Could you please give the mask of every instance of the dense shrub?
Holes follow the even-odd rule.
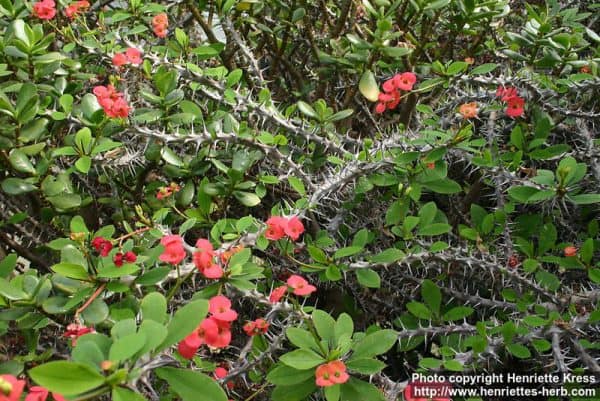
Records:
[[[413,372],[599,372],[600,220],[599,62],[598,5],[586,2],[479,0],[365,0],[317,1],[231,0],[148,3],[141,0],[90,2],[0,0],[0,347],[0,400],[68,399],[223,401],[228,400],[399,400]]]

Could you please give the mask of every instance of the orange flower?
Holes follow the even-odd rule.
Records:
[[[472,102],[463,104],[459,107],[459,111],[462,116],[466,119],[469,119],[477,117],[478,108],[477,107],[477,103],[475,102]]]
[[[563,251],[565,256],[568,257],[573,257],[577,255],[578,250],[576,247],[572,246],[566,246]]]
[[[464,60],[467,64],[472,65],[474,62],[475,61],[474,58],[470,57],[466,57]]]
[[[318,366],[315,373],[316,377],[316,385],[322,387],[326,387],[344,383],[349,380],[349,376],[346,370],[346,366],[340,359]]]

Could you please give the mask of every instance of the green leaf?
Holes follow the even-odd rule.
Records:
[[[429,307],[435,314],[439,314],[441,303],[441,299],[442,297],[441,292],[437,285],[432,281],[427,279],[422,282],[421,287],[421,297]]]
[[[81,172],[85,174],[87,174],[89,171],[91,167],[91,163],[92,161],[90,157],[88,156],[81,156],[75,163],[75,167]]]
[[[82,317],[85,322],[89,325],[93,325],[98,324],[102,322],[108,318],[109,313],[109,309],[107,304],[101,299],[97,297],[82,313]]]
[[[377,101],[380,93],[379,87],[375,79],[374,73],[368,70],[363,73],[359,82],[359,90],[362,95],[368,100],[372,102]]]
[[[12,253],[8,255],[5,258],[0,261],[0,278],[5,278],[9,276],[14,270],[16,266],[18,258],[18,256],[16,253]]]
[[[573,203],[581,205],[600,203],[600,194],[579,194],[581,195],[568,196],[568,197]]]
[[[312,377],[306,381],[289,386],[277,386],[271,394],[270,401],[301,401],[306,400],[309,395],[313,393],[318,389],[315,383],[314,372],[315,371],[311,371]]]
[[[27,294],[10,283],[4,278],[0,278],[0,295],[1,295],[10,300],[18,300],[30,298]]]
[[[344,384],[341,388],[341,401],[385,401],[385,398],[381,390],[380,390],[372,384],[351,377],[349,381]]]
[[[183,401],[227,401],[228,397],[219,384],[213,378],[195,371],[184,369],[180,369],[169,367],[163,367],[155,370],[158,377],[168,382],[169,386],[181,397]]]
[[[298,108],[303,114],[304,114],[310,118],[316,119],[320,118],[312,106],[307,103],[303,101],[299,101],[297,102]]]
[[[129,335],[124,336],[115,340],[109,351],[109,360],[116,362],[121,362],[125,361],[130,358],[134,355],[141,349],[142,349],[146,341],[146,337],[144,333],[134,333]]]
[[[314,372],[311,370],[301,370],[295,369],[286,365],[280,364],[270,371],[266,377],[267,381],[275,385],[288,386],[303,382],[309,379],[314,380]]]
[[[289,341],[294,345],[299,348],[304,349],[311,349],[317,351],[319,350],[319,346],[314,337],[309,331],[295,327],[291,327],[286,330],[286,335]]]
[[[285,364],[295,369],[304,370],[313,368],[327,361],[321,356],[313,351],[305,349],[298,349],[291,352],[285,354],[280,357],[280,361]]]
[[[511,354],[520,359],[527,359],[531,357],[531,353],[529,349],[525,346],[520,344],[512,343],[514,344],[508,344],[507,349]]]
[[[59,263],[51,266],[51,270],[65,277],[72,278],[79,280],[89,280],[89,274],[83,266],[71,263]]]
[[[334,340],[336,345],[340,345],[340,340],[344,337],[351,338],[354,330],[354,324],[353,320],[349,314],[345,313],[341,313],[338,318],[334,326]]]
[[[600,269],[596,268],[590,268],[588,272],[588,276],[590,279],[591,280],[597,284],[600,284]]]
[[[167,337],[156,350],[161,350],[180,341],[192,332],[206,316],[208,311],[208,302],[205,300],[196,300],[185,305],[177,311],[167,327],[168,331]]]
[[[319,309],[315,309],[312,314],[312,320],[317,332],[321,339],[326,340],[330,342],[334,339],[334,335],[335,321],[331,315]]]
[[[370,258],[370,261],[374,263],[392,263],[402,259],[406,257],[404,252],[396,248],[389,248]]]
[[[243,191],[233,191],[233,194],[239,202],[245,206],[249,207],[253,207],[258,205],[261,201],[260,196],[259,198],[256,194]]]
[[[370,375],[377,373],[383,369],[386,365],[381,361],[375,359],[369,358],[353,358],[346,363],[347,368],[350,370],[361,374]]]
[[[434,223],[422,228],[418,231],[418,235],[425,236],[435,236],[445,234],[449,232],[451,228],[452,227],[448,224],[444,223]]]
[[[288,179],[289,184],[293,187],[292,188],[302,196],[306,196],[306,190],[304,185],[302,181],[296,177],[292,176],[289,176]]]
[[[22,179],[18,178],[10,177],[3,180],[1,184],[2,190],[6,193],[10,195],[18,195],[36,190],[37,188],[36,186]]]
[[[375,270],[368,268],[361,268],[356,270],[355,269],[355,273],[358,281],[362,286],[369,288],[380,288],[381,282],[380,276]]]
[[[161,293],[157,292],[154,292],[147,295],[142,299],[140,307],[142,314],[142,318],[145,320],[153,320],[157,322],[162,324],[166,320],[167,302],[165,297]]]
[[[443,315],[442,319],[445,321],[453,321],[460,320],[466,317],[471,315],[474,311],[474,309],[470,307],[464,306],[459,306],[453,308],[449,310]]]
[[[487,63],[476,67],[469,73],[472,75],[481,75],[486,74],[494,70],[498,67],[498,64],[492,63]]]
[[[119,387],[114,387],[112,393],[112,401],[146,401],[145,397],[139,393],[125,388]]]
[[[330,386],[325,387],[323,391],[325,396],[326,401],[339,401],[340,395],[340,386],[341,385],[337,384],[336,385]]]
[[[364,247],[358,246],[351,246],[347,247],[341,248],[336,251],[333,256],[334,259],[338,259],[354,255],[362,251]]]
[[[32,175],[36,173],[36,171],[34,167],[25,153],[18,149],[12,149],[9,154],[9,160],[12,167],[17,171],[23,173]]]
[[[90,367],[79,363],[64,361],[55,361],[46,363],[33,368],[28,371],[29,376],[39,385],[44,387],[50,391],[54,392],[67,396],[76,395],[96,388],[105,382],[105,378]]]
[[[422,303],[415,301],[413,301],[406,304],[407,308],[409,312],[418,318],[423,319],[431,319],[431,312],[427,306]]]
[[[352,360],[371,357],[385,353],[397,342],[397,337],[398,335],[396,331],[389,329],[383,329],[367,335],[354,346],[354,351],[351,357]]]
[[[421,184],[426,188],[434,192],[442,194],[452,194],[457,193],[462,191],[461,186],[456,182],[452,180],[448,179],[441,180],[431,181]]]

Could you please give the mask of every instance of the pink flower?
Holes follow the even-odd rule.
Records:
[[[161,13],[157,15],[152,19],[153,30],[156,36],[162,38],[166,37],[167,33],[168,22],[168,18],[166,14],[165,13]]]
[[[33,386],[29,388],[29,394],[25,397],[25,401],[46,401],[50,392],[46,388],[39,386]],[[56,393],[52,393],[52,398],[56,401],[65,401],[65,398],[61,395]]]
[[[13,375],[4,374],[0,376],[0,401],[19,401],[24,388],[26,383],[25,380],[19,380]]]
[[[296,241],[304,231],[304,227],[300,219],[296,216],[292,216],[287,222],[284,228],[285,234],[289,236],[292,240]]]
[[[507,87],[499,86],[496,92],[496,96],[501,98],[501,101],[507,102],[508,101],[512,98],[518,96],[517,89],[513,87]]]
[[[293,289],[293,294],[300,296],[309,296],[312,292],[316,291],[316,287],[308,283],[303,277],[297,275],[293,275],[288,278],[287,283],[288,286]]]
[[[228,374],[229,373],[227,369],[223,367],[217,367],[216,369],[215,367],[214,375],[215,379],[220,379],[225,378]],[[229,380],[226,384],[229,389],[231,389],[234,387],[234,383],[230,381]]]
[[[130,109],[127,103],[124,99],[120,98],[112,103],[111,107],[105,110],[107,115],[112,118],[125,118],[128,116]]]
[[[220,265],[215,264],[213,264],[206,268],[201,271],[204,276],[209,279],[218,279],[222,277],[223,275],[223,270]]]
[[[119,67],[124,65],[127,64],[128,61],[126,55],[123,53],[117,53],[113,56],[112,61],[113,65]]]
[[[285,236],[285,229],[287,222],[285,218],[278,216],[272,216],[266,221],[267,227],[265,234],[265,238],[272,240],[279,240]]]
[[[125,53],[127,59],[129,63],[136,65],[138,65],[142,63],[141,51],[135,48],[128,48]]]
[[[518,96],[516,96],[509,99],[508,98],[507,105],[506,114],[510,117],[514,118],[519,117],[524,113],[524,99]]]
[[[162,238],[160,243],[165,247],[164,252],[160,255],[159,259],[164,262],[171,263],[169,264],[175,265],[179,264],[186,256],[185,250],[183,246],[183,239],[178,235],[167,235]]]
[[[33,13],[37,18],[45,20],[49,20],[53,19],[56,14],[55,2],[52,0],[43,0],[38,2],[33,5]]]
[[[93,90],[98,102],[108,116],[114,118],[122,117],[123,118],[127,117],[130,109],[126,102],[123,98],[123,94],[117,91],[111,84],[106,87],[102,86],[96,86]]]
[[[269,324],[265,319],[259,318],[254,321],[246,323],[243,327],[244,332],[249,336],[254,336],[260,334],[265,334],[268,330]]]
[[[401,74],[396,74],[393,79],[394,79],[396,88],[406,91],[411,91],[413,88],[413,86],[416,82],[416,75],[412,72],[405,72]]]
[[[387,80],[383,83],[382,87],[385,92],[390,93],[397,89],[396,84],[396,82],[394,78],[392,78]]]
[[[214,348],[224,348],[230,345],[232,337],[231,329],[230,331],[231,326],[230,322],[215,319],[214,317],[209,318],[212,319],[217,323],[218,331],[215,341],[207,341],[207,345]]]
[[[209,311],[215,319],[222,321],[229,322],[233,321],[238,317],[237,312],[231,309],[231,301],[226,297],[222,295],[218,295],[213,297],[209,301]]]
[[[288,287],[284,285],[276,288],[271,292],[269,299],[271,303],[278,303],[285,294],[286,294]]]

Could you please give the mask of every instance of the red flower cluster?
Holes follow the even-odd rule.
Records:
[[[196,246],[199,250],[193,254],[193,260],[194,264],[205,277],[211,279],[220,279],[223,275],[223,271],[220,265],[214,263],[215,252],[213,247],[209,240],[205,239],[197,239]]]
[[[153,30],[156,36],[162,38],[167,37],[168,18],[166,14],[165,13],[161,13],[152,18],[152,22]]]
[[[514,118],[519,117],[523,114],[525,101],[522,97],[518,96],[517,89],[513,87],[506,87],[499,86],[496,92],[496,96],[502,99],[500,100],[507,103],[506,113],[509,117]]]
[[[304,227],[301,221],[296,215],[289,218],[278,216],[272,216],[266,221],[267,227],[265,234],[265,238],[272,240],[278,240],[282,238],[286,235],[293,240],[296,241],[304,231]]]
[[[45,388],[40,386],[33,386],[29,388],[29,392],[24,401],[46,401],[49,395],[49,391]],[[62,395],[52,392],[52,397],[54,401],[66,401]]]
[[[379,114],[384,112],[387,110],[392,110],[396,108],[400,102],[402,95],[401,91],[411,91],[417,79],[415,74],[411,72],[406,72],[394,75],[393,77],[384,82],[382,86],[384,92],[379,94],[378,102],[375,108],[375,112]]]
[[[33,13],[37,18],[45,20],[51,20],[56,14],[56,6],[54,0],[43,0],[38,2],[33,5]]]
[[[178,235],[167,235],[162,238],[160,242],[165,248],[164,252],[158,257],[161,261],[175,265],[179,264],[186,257],[186,253],[183,244],[183,238]]]
[[[100,255],[100,256],[105,257],[109,254],[113,247],[112,242],[102,237],[96,237],[92,240],[91,244]]]
[[[121,252],[116,253],[113,258],[113,262],[117,267],[121,267],[122,266],[124,262],[133,263],[137,260],[137,256],[133,251],[128,251],[124,254]]]
[[[112,58],[113,65],[119,67],[128,64],[138,65],[142,63],[141,51],[135,48],[128,48],[125,52],[117,53]]]
[[[174,193],[181,191],[179,190],[181,189],[179,185],[175,183],[171,183],[168,187],[161,187],[157,193],[155,197],[159,200],[169,197]]]
[[[0,376],[0,401],[19,401],[24,388],[26,383],[25,380],[19,380],[13,375],[4,374]]]
[[[216,348],[223,348],[228,346],[231,341],[231,322],[238,318],[237,312],[231,308],[231,301],[226,297],[222,295],[218,295],[209,299],[209,310],[210,316],[202,321],[196,330],[195,330],[183,340],[179,344],[178,349],[180,354],[186,359],[190,359],[194,356],[201,345],[206,344],[211,347]]]
[[[123,93],[117,92],[113,85],[105,86],[96,86],[93,90],[98,102],[108,116],[112,118],[125,118],[128,116],[130,109],[127,103],[123,97]]]
[[[259,318],[254,321],[246,323],[243,327],[244,332],[249,336],[264,334],[268,331],[269,324],[265,319]]]
[[[336,360],[322,365],[318,366],[316,370],[316,385],[320,387],[326,387],[344,383],[349,380],[349,376],[346,371],[346,367],[344,363],[340,360]]]
[[[77,1],[74,3],[68,6],[65,10],[65,14],[69,19],[73,19],[74,18],[81,12],[86,10],[90,7],[90,3],[89,2],[85,0],[80,0],[82,1]]]
[[[72,346],[76,346],[76,339],[85,334],[91,333],[95,332],[94,328],[84,326],[77,323],[72,323],[67,326],[67,330],[65,331],[64,336],[71,338],[71,342]]]

